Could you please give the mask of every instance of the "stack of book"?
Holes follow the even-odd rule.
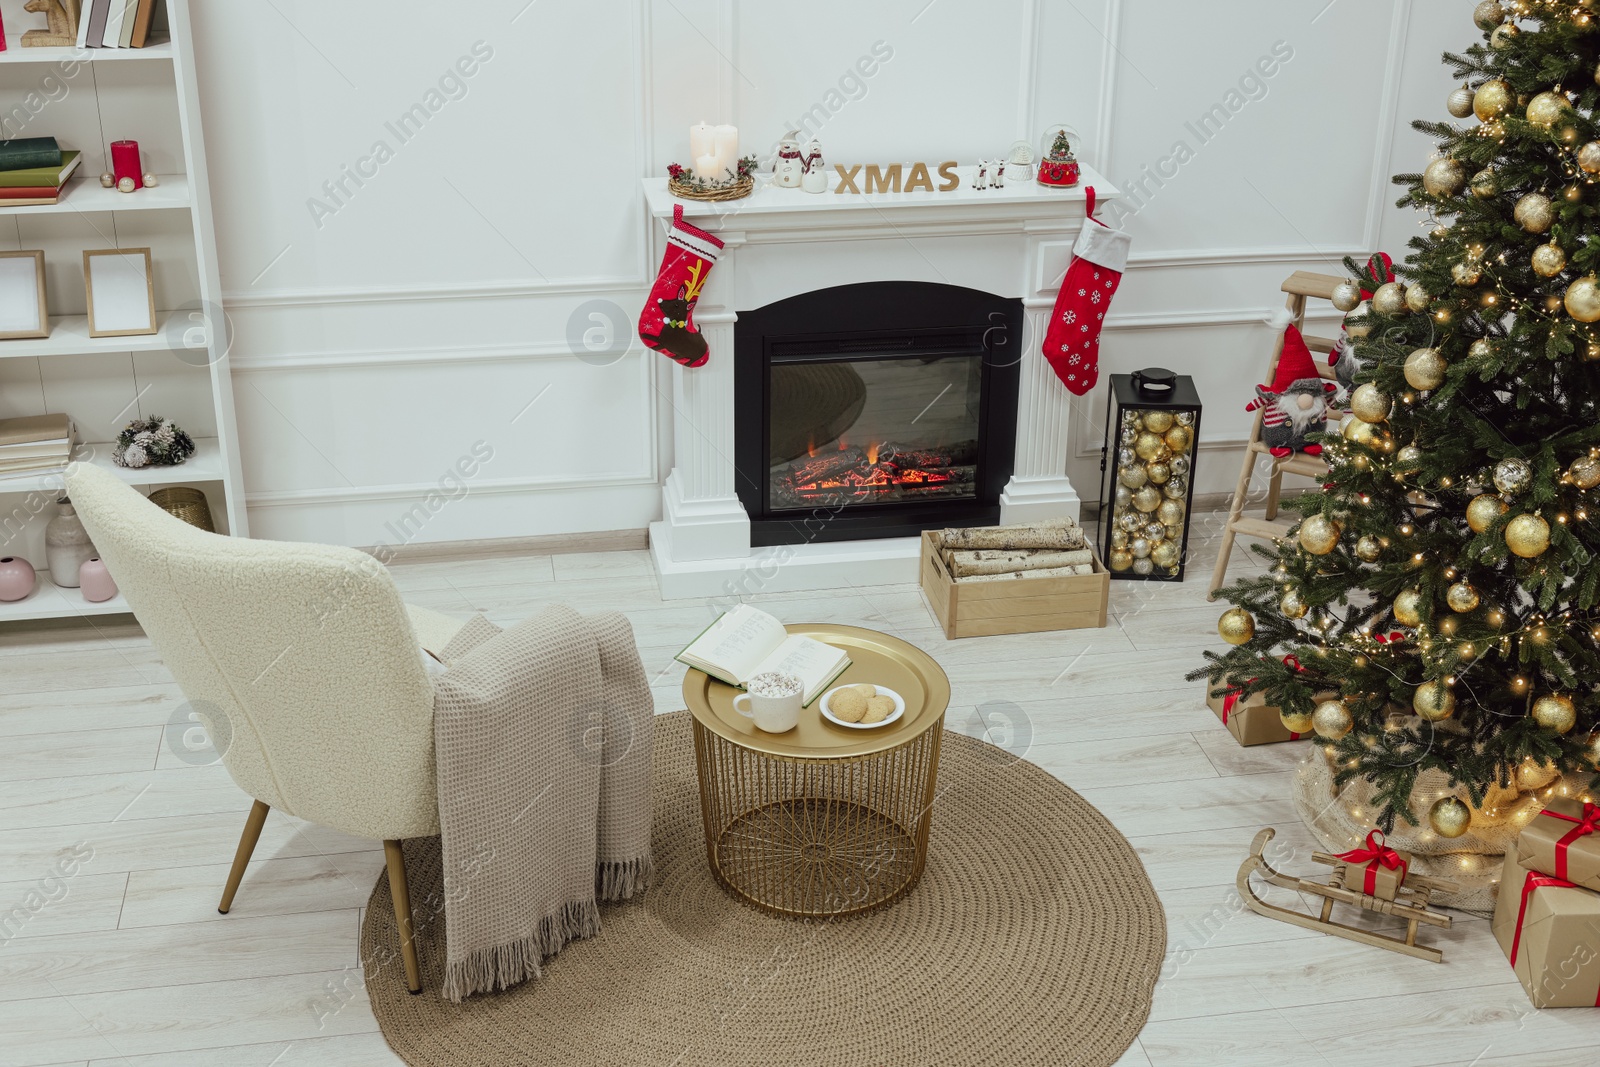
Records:
[[[66,414],[44,415],[0,420],[0,481],[32,477],[42,474],[64,471],[69,461],[73,443],[73,425]]]
[[[62,151],[54,137],[29,137],[0,142],[0,207],[48,205],[57,203],[66,182],[78,168],[82,156],[78,150]]]
[[[77,43],[79,47],[126,47],[143,48],[147,42],[156,5],[154,0],[83,0],[80,11]]]

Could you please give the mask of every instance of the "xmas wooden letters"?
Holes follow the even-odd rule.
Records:
[[[876,164],[865,165],[865,193],[882,192],[911,192],[919,189],[931,192],[946,192],[956,189],[961,182],[955,172],[956,160],[937,164],[936,171],[942,182],[936,187],[928,164],[921,162],[911,163],[909,171],[904,171],[901,163],[895,163],[883,168]],[[840,194],[864,192],[857,184],[857,177],[864,168],[858,164],[847,169],[844,165],[836,164],[835,169],[840,179],[834,191]]]

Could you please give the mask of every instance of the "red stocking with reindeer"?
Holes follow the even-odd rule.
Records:
[[[723,242],[711,234],[683,221],[683,206],[675,204],[673,222],[668,235],[667,246],[658,274],[639,321],[638,334],[646,344],[686,367],[694,368],[704,365],[709,357],[707,341],[693,323],[693,310],[709,274],[723,247]]]

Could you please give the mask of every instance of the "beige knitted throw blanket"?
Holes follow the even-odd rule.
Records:
[[[600,931],[598,900],[622,900],[646,888],[652,873],[650,777],[653,703],[629,622],[616,612],[585,617],[567,607],[552,607],[506,631],[477,615],[441,650],[448,669],[435,680],[436,771],[445,880],[446,966],[442,993],[456,1003],[475,993],[506,988],[541,974],[541,961],[574,940]]]

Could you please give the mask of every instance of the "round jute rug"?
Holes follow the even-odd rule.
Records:
[[[713,882],[706,863],[687,711],[657,717],[654,753],[654,883],[641,899],[602,907],[603,931],[548,960],[543,977],[508,991],[452,1004],[440,997],[444,923],[428,920],[428,904],[442,892],[438,839],[405,842],[425,987],[420,996],[406,994],[387,879],[379,876],[359,939],[371,1006],[390,1045],[407,1063],[421,1067],[509,1065],[739,1067],[933,1067],[937,1065],[1112,1065],[1126,1052],[1147,1017],[1166,942],[1164,911],[1133,848],[1096,809],[1047,773],[993,745],[948,732],[944,738],[928,865],[920,883],[906,898],[879,913],[829,922],[802,922],[775,917],[738,902]]]

